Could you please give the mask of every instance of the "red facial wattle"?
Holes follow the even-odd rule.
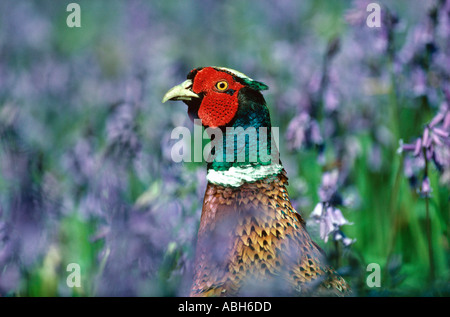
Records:
[[[202,124],[209,127],[218,127],[227,125],[234,117],[238,108],[238,92],[244,86],[240,83],[234,80],[232,75],[215,69],[210,67],[206,67],[198,71],[193,84],[192,91],[197,94],[203,94],[203,99],[198,111],[198,117],[202,120]],[[226,89],[218,89],[225,87],[224,82],[226,83]]]

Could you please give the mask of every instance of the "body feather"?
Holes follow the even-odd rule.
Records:
[[[239,294],[290,295],[344,295],[349,289],[344,280],[333,270],[327,266],[323,251],[311,239],[305,228],[305,223],[302,217],[292,208],[286,188],[287,178],[284,169],[280,175],[251,183],[246,183],[237,189],[208,183],[205,195],[198,237],[194,279],[191,296],[235,296]]]

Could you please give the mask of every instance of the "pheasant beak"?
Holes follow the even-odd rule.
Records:
[[[199,95],[194,93],[191,89],[192,85],[192,80],[188,79],[182,83],[170,89],[164,96],[162,100],[162,104],[169,100],[187,100],[189,101],[193,99],[191,98],[200,98],[200,96]]]

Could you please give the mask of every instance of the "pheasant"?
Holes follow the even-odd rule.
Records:
[[[307,231],[304,219],[292,206],[287,190],[288,180],[286,172],[278,158],[279,152],[273,140],[269,111],[264,98],[260,91],[268,89],[267,85],[232,69],[221,67],[200,67],[189,72],[187,80],[169,90],[163,98],[163,103],[169,100],[182,100],[188,107],[188,113],[192,120],[198,119],[215,141],[212,158],[207,165],[207,184],[198,233],[195,257],[194,275],[190,296],[248,296],[252,295],[289,296],[345,296],[351,292],[346,282],[337,272],[327,265],[324,252],[311,238]],[[249,128],[255,128],[256,138],[247,133]],[[270,153],[270,160],[264,159],[263,153]],[[264,129],[268,129],[267,136],[263,135]],[[216,134],[221,131],[222,141]],[[245,142],[238,142],[239,136]]]

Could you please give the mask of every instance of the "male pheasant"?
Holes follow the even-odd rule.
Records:
[[[278,151],[272,139],[270,115],[263,96],[259,91],[269,89],[266,85],[232,69],[221,67],[202,67],[191,70],[185,81],[167,92],[162,101],[181,100],[187,104],[191,119],[199,119],[214,140],[214,150],[208,164],[207,183],[198,235],[194,276],[190,296],[248,296],[253,295],[288,296],[292,295],[311,296],[342,296],[351,292],[345,280],[327,265],[324,253],[308,234],[303,217],[292,207],[286,187],[288,183],[286,172],[278,158]],[[270,154],[270,160],[265,159],[263,154]],[[264,136],[265,127],[268,131]]]

